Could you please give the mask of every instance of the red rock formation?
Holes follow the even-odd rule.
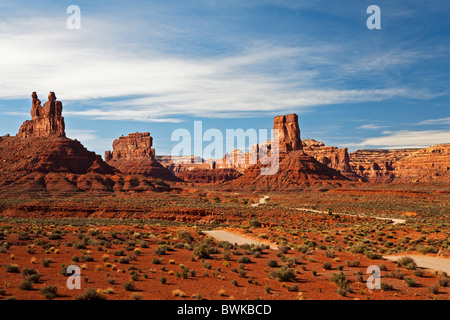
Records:
[[[173,181],[180,181],[180,179],[174,176],[169,170],[162,166],[159,162],[155,160],[155,151],[152,147],[153,140],[148,132],[142,133],[137,132],[129,134],[127,137],[122,136],[118,139],[114,140],[113,145],[113,151],[106,151],[105,155],[105,159],[107,163],[118,170],[123,173],[134,175],[140,175]]]
[[[354,172],[372,182],[430,182],[435,181],[446,182],[450,182],[450,144],[443,144],[421,149],[407,149],[385,150],[359,150],[350,154],[350,163]]]
[[[317,141],[313,139],[306,139],[302,140],[303,150],[308,154],[312,156],[321,163],[340,172],[345,176],[352,180],[357,180],[361,178],[355,173],[352,170],[349,159],[348,149],[346,148],[339,149],[339,148],[332,146],[325,146],[324,143]]]
[[[62,104],[60,101],[56,101],[56,97],[53,91],[49,93],[48,100],[41,108],[41,103],[35,91],[32,94],[32,107],[31,112],[32,120],[25,121],[21,127],[17,136],[22,138],[41,137],[65,137],[65,126],[64,119],[62,116]]]
[[[208,159],[211,161],[206,161],[200,157],[194,156],[156,156],[155,159],[171,172],[176,175],[181,172],[199,169],[213,169],[213,159]]]
[[[277,116],[274,118],[274,122],[273,129],[278,130],[279,148],[280,153],[284,153],[289,152],[295,150],[302,150],[303,146],[300,137],[300,131],[298,121],[298,116],[295,114],[288,114],[290,115]]]
[[[306,154],[303,150],[295,150],[281,156],[277,174],[269,175],[261,175],[261,169],[262,165],[260,163],[250,166],[241,177],[226,184],[233,188],[243,188],[273,190],[280,190],[315,185],[337,185],[341,182],[349,180],[337,171],[322,164],[311,156]]]
[[[108,158],[111,160],[127,159],[128,160],[132,159],[149,158],[154,159],[155,155],[155,151],[152,147],[153,139],[148,132],[141,133],[137,132],[135,133],[131,133],[127,136],[122,136],[118,139],[114,140],[113,145],[113,152],[107,151],[105,154],[105,159]]]
[[[237,178],[242,175],[234,169],[195,169],[193,170],[185,170],[180,172],[176,174],[176,176],[187,182],[198,183],[203,183],[207,184],[212,183],[219,183],[229,181]]]

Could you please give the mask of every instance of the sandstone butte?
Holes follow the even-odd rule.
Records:
[[[301,140],[297,114],[278,116],[274,118],[273,128],[278,130],[280,160],[278,173],[272,176],[260,176],[261,164],[250,161],[256,159],[260,148],[272,149],[271,141],[252,146],[249,153],[244,153],[240,150],[234,150],[221,159],[199,159],[198,163],[180,163],[167,156],[156,157],[152,138],[149,133],[132,133],[113,141],[113,150],[105,153],[105,161],[98,155],[87,150],[79,141],[66,138],[62,103],[58,101],[54,92],[50,92],[47,102],[42,106],[37,94],[32,92],[31,120],[24,121],[16,136],[0,136],[0,191],[45,191],[64,192],[87,191],[143,191],[159,189],[167,190],[171,188],[165,184],[155,183],[154,179],[173,181],[185,181],[199,183],[225,183],[232,187],[243,187],[271,189],[281,189],[314,184],[339,184],[347,180],[356,180],[380,183],[405,182],[450,182],[450,144],[443,144],[420,149],[382,150],[359,150],[349,154],[347,149],[328,146],[312,139]],[[230,163],[226,158],[235,160]]]
[[[278,145],[279,161],[277,173],[270,175],[261,175],[261,168],[263,167],[258,158],[258,163],[249,165],[242,176],[234,180],[227,184],[231,187],[239,188],[266,189],[272,190],[293,188],[318,184],[332,184],[339,185],[339,181],[345,181],[349,179],[336,170],[321,163],[304,151],[298,123],[298,117],[295,113],[290,115],[278,116],[274,118],[273,130],[278,129]],[[245,158],[250,158],[252,152],[257,152],[262,147],[266,147],[269,153],[274,152],[272,144],[269,140],[267,143],[258,145],[250,150],[250,155]]]
[[[36,92],[32,93],[31,119],[24,122],[16,136],[7,135],[0,137],[0,191],[3,195],[14,194],[25,194],[45,192],[68,194],[76,192],[93,191],[97,192],[126,191],[151,191],[170,190],[170,186],[154,180],[159,177],[143,176],[134,176],[124,173],[109,165],[98,155],[86,149],[79,141],[66,138],[64,118],[62,116],[63,105],[51,91],[46,102],[42,108]],[[151,154],[141,153],[142,158]],[[155,152],[150,149],[144,152]],[[168,179],[174,179],[171,174]],[[157,165],[157,170],[161,169]]]
[[[149,132],[141,133],[137,132],[128,134],[128,136],[122,136],[113,141],[113,151],[105,151],[105,159],[107,163],[121,172],[126,174],[135,175],[140,175],[172,181],[182,181],[175,176],[166,168],[159,163],[155,158],[155,149],[152,148],[153,140]]]

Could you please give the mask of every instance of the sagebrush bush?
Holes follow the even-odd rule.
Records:
[[[44,286],[40,291],[40,292],[45,298],[49,300],[53,300],[57,295],[57,288],[58,287],[49,285],[50,286]]]
[[[269,276],[270,278],[274,279],[278,279],[279,281],[286,282],[294,281],[295,279],[296,278],[294,269],[289,268],[285,266],[284,266],[280,268],[282,269],[276,270],[274,270],[270,271]]]

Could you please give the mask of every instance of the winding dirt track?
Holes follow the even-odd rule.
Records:
[[[406,220],[404,219],[391,218],[381,217],[373,217],[373,218],[381,220],[392,220],[394,225],[397,224],[401,224],[406,222]],[[304,211],[316,213],[326,214],[329,212],[323,211],[315,210],[307,208],[293,208],[300,211]],[[260,205],[260,204],[264,204],[269,197],[270,196],[265,195],[264,197],[259,199],[259,202],[251,205],[252,207],[256,207]],[[366,217],[362,215],[355,215],[343,213],[335,213],[335,214],[351,216],[356,216],[364,218]]]
[[[277,250],[278,246],[274,244],[267,243],[256,240],[239,235],[228,231],[222,230],[214,230],[210,231],[204,231],[202,232],[220,241],[227,241],[233,244],[235,244],[235,243],[239,245],[246,244],[265,245],[269,245],[270,249]]]
[[[419,267],[425,268],[437,271],[446,272],[450,275],[450,259],[418,255],[391,255],[389,256],[383,256],[383,258],[390,260],[395,261],[402,257],[408,256],[414,259]]]

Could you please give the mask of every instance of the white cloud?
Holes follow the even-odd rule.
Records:
[[[366,129],[370,130],[377,129],[385,128],[387,126],[381,126],[373,124],[366,124],[362,125],[356,128],[359,129]]]
[[[450,131],[442,130],[409,131],[405,130],[400,131],[388,131],[384,132],[385,136],[368,138],[359,143],[353,143],[345,144],[346,147],[364,147],[369,146],[393,148],[404,148],[427,147],[432,145],[450,143]]]
[[[249,115],[259,113],[295,111],[313,106],[383,100],[395,97],[409,97],[423,98],[430,95],[425,92],[400,87],[350,90],[318,86],[320,73],[310,66],[329,65],[333,47],[328,44],[323,47],[308,46],[291,48],[261,43],[251,45],[232,55],[211,58],[207,57],[176,56],[133,45],[132,41],[124,42],[114,38],[114,34],[127,34],[126,26],[120,25],[120,30],[100,20],[83,16],[82,29],[74,31],[61,27],[60,22],[32,18],[0,21],[0,46],[2,50],[0,62],[0,99],[29,98],[31,91],[37,91],[43,103],[49,91],[55,91],[58,98],[63,101],[66,115],[106,120],[129,120],[155,122],[177,122],[179,116],[188,115],[212,117],[235,117],[242,113]],[[306,67],[293,68],[292,64],[299,63]],[[112,98],[121,98],[113,100],[105,101]]]
[[[433,119],[425,120],[418,123],[420,125],[435,125],[450,124],[450,117],[446,117],[448,118]]]

